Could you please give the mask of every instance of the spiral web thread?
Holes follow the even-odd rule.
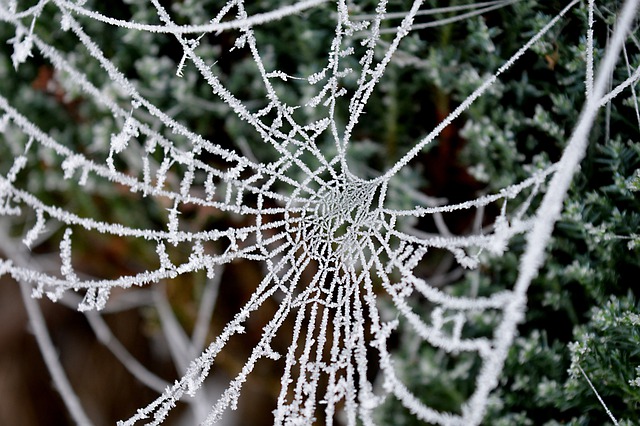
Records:
[[[531,177],[498,193],[450,206],[416,196],[416,208],[401,211],[387,207],[389,190],[402,186],[398,174],[457,117],[486,92],[510,66],[578,3],[574,0],[443,121],[388,170],[370,179],[359,178],[350,171],[347,156],[352,133],[405,35],[430,25],[419,20],[432,12],[456,12],[459,19],[513,4],[506,0],[429,10],[416,0],[409,10],[390,13],[382,0],[370,15],[353,15],[357,8],[345,1],[306,0],[249,17],[241,0],[229,0],[205,25],[179,26],[157,0],[149,0],[158,16],[159,24],[120,21],[88,9],[83,1],[43,0],[25,9],[17,1],[0,2],[0,20],[15,28],[11,59],[15,68],[36,54],[43,58],[60,74],[74,82],[75,88],[121,124],[121,132],[111,135],[108,151],[93,155],[75,151],[37,127],[0,94],[1,125],[6,136],[24,134],[23,153],[15,157],[13,166],[0,177],[0,212],[6,219],[32,210],[36,220],[22,241],[27,248],[47,236],[47,227],[65,228],[60,245],[59,275],[36,268],[27,253],[4,244],[0,272],[11,276],[35,296],[58,300],[70,292],[83,294],[77,308],[86,313],[99,338],[109,334],[98,312],[106,306],[112,289],[150,285],[204,269],[212,283],[219,279],[221,266],[242,258],[263,263],[265,274],[251,298],[206,348],[200,332],[178,355],[185,375],[170,386],[129,359],[126,367],[162,395],[121,424],[160,424],[178,401],[189,395],[202,406],[201,388],[229,338],[243,332],[246,321],[269,299],[278,300],[278,308],[243,367],[217,400],[203,402],[210,409],[200,414],[204,424],[214,424],[228,408],[235,408],[248,375],[260,359],[285,360],[274,424],[311,424],[321,414],[328,425],[339,415],[348,424],[374,424],[375,411],[387,397],[395,397],[420,420],[445,425],[479,424],[525,309],[527,287],[536,274],[569,183],[585,151],[587,136],[598,110],[623,90],[633,90],[640,73],[627,65],[629,79],[612,89],[606,83],[629,36],[638,1],[628,0],[623,7],[598,73],[594,71],[593,30],[587,34],[587,102],[560,162],[532,173]],[[185,52],[174,77],[181,78],[185,67],[195,67],[217,97],[279,155],[277,161],[261,164],[248,151],[238,154],[201,137],[152,104],[103,52],[82,26],[89,21],[175,38]],[[458,414],[441,412],[429,407],[405,386],[396,371],[387,341],[401,320],[408,323],[422,342],[453,356],[462,353],[476,354],[481,364],[474,391]],[[40,157],[58,158],[60,175],[90,193],[105,181],[168,206],[164,230],[142,229],[98,221],[46,203],[17,183],[19,174],[28,174]],[[335,31],[324,67],[306,76],[292,76],[266,65],[253,27],[282,19],[303,19],[297,16],[312,9],[335,16]],[[429,249],[448,250],[463,268],[477,268],[482,250],[500,256],[516,234],[528,235],[517,282],[490,296],[450,295],[417,272]],[[89,279],[74,271],[72,228],[144,241],[155,247],[160,267],[112,279]],[[248,106],[227,89],[197,51],[202,35],[235,32],[236,48],[250,53],[260,74],[266,99],[259,109]],[[96,86],[69,56],[38,36],[38,20],[45,8],[57,9],[61,29],[75,36],[102,69],[112,88],[129,101],[126,106],[112,93]],[[432,216],[437,224],[450,212],[482,209],[492,203],[503,207],[492,228],[474,235],[454,236],[442,227],[440,235],[431,235],[404,227],[405,219]],[[206,207],[241,217],[243,225],[214,230],[193,230],[180,215],[185,206]],[[79,423],[89,422],[54,358],[48,364],[69,411]],[[274,85],[303,84],[311,94],[298,105],[287,105]],[[496,318],[495,330],[488,336],[466,336],[464,327],[484,315]],[[285,352],[272,349],[272,341],[288,319],[293,321],[290,345]],[[390,44],[381,42],[381,23],[390,17],[401,18]],[[185,244],[192,250],[187,262],[173,263],[166,248]],[[410,301],[417,296],[435,306],[429,318],[419,316]],[[339,125],[334,115],[341,104],[351,112],[347,122]],[[296,109],[314,110],[316,120],[300,123]],[[382,311],[379,300],[390,299],[397,314],[391,318]],[[320,139],[329,137],[334,146],[330,153],[320,150]],[[356,57],[361,69],[345,68],[346,57]],[[367,377],[373,361],[379,371],[376,382]],[[357,78],[357,89],[349,90],[341,82]],[[119,170],[116,159],[124,161],[130,170]],[[589,1],[590,19],[593,24],[594,1]],[[507,203],[519,199],[517,208],[507,209]],[[312,279],[303,279],[307,270],[313,270]],[[52,345],[41,341],[44,353]],[[541,199],[535,212],[530,204]],[[373,348],[375,359],[367,355]]]

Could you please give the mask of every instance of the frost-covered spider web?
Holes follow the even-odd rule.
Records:
[[[0,272],[20,282],[24,292],[58,301],[79,293],[78,309],[86,312],[98,336],[109,333],[97,312],[123,296],[119,289],[150,286],[205,270],[212,289],[202,298],[200,325],[189,338],[170,325],[174,356],[183,376],[170,386],[148,372],[120,348],[111,349],[139,379],[161,395],[121,424],[161,423],[178,401],[194,401],[203,424],[213,424],[230,408],[236,408],[244,384],[259,362],[272,362],[282,370],[274,424],[347,423],[374,424],[376,410],[387,398],[397,398],[418,420],[445,425],[479,425],[525,310],[527,288],[537,272],[568,187],[586,149],[587,137],[598,110],[623,90],[633,90],[640,76],[640,69],[630,70],[628,79],[612,89],[607,80],[629,36],[639,1],[626,0],[596,74],[594,65],[592,32],[587,32],[587,102],[559,163],[532,172],[529,178],[497,193],[453,205],[415,193],[403,186],[402,171],[479,97],[488,94],[501,75],[579,3],[573,0],[435,128],[419,140],[389,168],[365,177],[356,175],[349,155],[354,129],[365,124],[367,104],[409,32],[437,24],[424,18],[435,12],[456,12],[452,21],[514,4],[509,0],[427,10],[416,0],[405,10],[396,10],[384,0],[374,4],[343,1],[305,0],[248,15],[243,1],[231,0],[208,13],[201,24],[180,25],[158,0],[140,1],[155,14],[141,14],[135,19],[120,19],[93,9],[87,1],[43,0],[32,3],[1,0],[0,19],[15,32],[10,41],[12,66],[19,72],[21,65],[36,58],[48,62],[67,91],[75,91],[100,114],[118,125],[118,131],[106,134],[106,144],[73,145],[60,130],[39,128],[27,111],[19,111],[0,93],[3,140],[15,153],[11,167],[0,176],[0,211],[6,224],[27,220],[31,227],[20,237],[28,248],[59,238],[59,273],[34,262],[29,251],[11,244],[6,228]],[[172,38],[184,54],[174,70],[177,81],[195,69],[227,113],[236,117],[262,142],[260,150],[239,139],[235,150],[182,124],[172,107],[158,106],[94,40],[96,31],[110,31],[122,38],[133,32]],[[409,324],[421,341],[451,356],[472,354],[480,365],[472,394],[456,414],[434,410],[405,386],[395,369],[389,340],[401,320]],[[528,235],[516,283],[498,283],[503,290],[483,297],[470,287],[468,294],[452,294],[430,282],[422,271],[430,250],[447,250],[463,268],[478,268],[481,251],[501,256],[515,235]],[[322,14],[332,26],[324,64],[308,64],[306,75],[291,75],[277,65],[255,35],[255,28],[275,21],[304,19],[306,13]],[[74,233],[123,237],[156,251],[156,265],[133,274],[99,279],[77,272],[73,264]],[[119,190],[131,210],[151,199],[159,208],[160,226],[136,227],[100,219],[41,195],[62,187],[97,195]],[[241,260],[260,262],[265,273],[246,303],[206,346],[206,329],[215,301],[222,266]],[[215,399],[204,391],[218,355],[269,300],[278,304],[238,373]],[[232,34],[233,46],[215,53],[223,60],[238,51],[250,56],[260,80],[247,82],[263,99],[245,99],[227,88],[207,47],[221,34]],[[26,302],[46,362],[72,416],[80,424],[90,423],[57,360],[36,305],[28,296]],[[488,205],[499,206],[495,222],[472,235],[452,235],[443,224],[449,213],[467,209],[478,214]],[[39,25],[51,25],[52,19],[62,35],[83,46],[91,64],[56,46],[56,37],[38,36]],[[195,226],[187,213],[195,209],[226,214],[233,219],[213,229]],[[434,235],[411,228],[410,219],[432,217],[440,232]],[[491,333],[471,336],[466,327],[480,318],[491,318]],[[408,192],[416,207],[401,209],[389,202],[391,192]],[[28,179],[44,163],[51,186]],[[416,298],[434,307],[426,318],[413,310]],[[95,125],[87,140],[98,140],[101,126]],[[289,345],[280,349],[276,343],[285,332]],[[166,299],[155,303],[166,314]],[[340,110],[348,111],[346,121],[338,119]],[[264,161],[258,151],[271,153]]]

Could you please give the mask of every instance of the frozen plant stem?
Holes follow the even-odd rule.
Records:
[[[29,320],[30,326],[53,382],[72,418],[77,425],[88,426],[93,424],[85,412],[77,395],[74,391],[59,360],[56,348],[52,341],[46,325],[46,321],[40,308],[39,302],[32,297],[32,286],[28,283],[20,280],[19,284],[22,298]],[[6,255],[11,254],[14,261],[19,264],[29,264],[25,254],[19,249],[20,245],[14,245],[5,226],[1,226],[0,231],[0,248]]]
[[[101,315],[93,311],[88,311],[84,313],[94,333],[100,342],[110,350],[129,372],[141,382],[150,388],[160,393],[170,384],[148,370],[133,357],[116,337],[112,333],[108,325]]]
[[[64,403],[76,424],[83,426],[93,425],[83,409],[79,399],[70,384],[62,366],[58,358],[57,352],[48,332],[42,312],[39,306],[39,302],[31,297],[31,286],[27,283],[21,281],[19,284],[23,301],[28,314],[29,320],[39,348],[48,369],[51,375],[56,388],[61,396]]]

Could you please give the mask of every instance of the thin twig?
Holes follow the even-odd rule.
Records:
[[[170,384],[150,371],[139,362],[122,344],[113,334],[101,315],[93,311],[88,311],[84,313],[90,325],[99,341],[109,349],[113,354],[133,376],[148,387],[161,394]]]
[[[79,425],[85,426],[93,424],[85,413],[78,397],[74,391],[58,358],[57,351],[50,337],[44,317],[38,303],[31,296],[31,286],[27,283],[22,281],[19,283],[22,297],[38,346],[56,387],[73,420]]]

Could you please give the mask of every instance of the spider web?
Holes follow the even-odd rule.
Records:
[[[217,400],[204,400],[209,410],[200,414],[204,425],[217,422],[228,408],[236,408],[244,383],[260,360],[279,361],[283,373],[273,424],[312,424],[321,417],[330,425],[337,417],[348,424],[374,424],[375,410],[388,398],[396,398],[420,420],[443,425],[479,425],[525,310],[527,287],[536,275],[568,187],[586,148],[587,136],[600,108],[622,91],[637,84],[640,68],[614,89],[606,82],[628,37],[638,1],[625,2],[598,73],[594,73],[593,31],[587,32],[587,102],[560,161],[495,194],[452,205],[414,193],[403,186],[402,171],[455,119],[497,82],[500,76],[579,3],[573,0],[437,126],[388,169],[363,179],[354,173],[348,156],[354,130],[360,125],[368,102],[409,32],[510,6],[514,1],[494,1],[432,10],[414,0],[409,10],[391,10],[384,0],[371,7],[343,1],[308,0],[249,15],[242,1],[230,0],[201,25],[179,25],[158,0],[149,0],[157,17],[149,23],[120,20],[90,9],[84,1],[43,0],[30,7],[20,7],[20,1],[0,1],[0,20],[14,28],[11,59],[15,69],[35,55],[42,57],[81,94],[121,126],[104,149],[90,152],[69,148],[55,132],[42,130],[0,94],[3,132],[20,147],[11,168],[0,177],[0,214],[18,219],[30,211],[35,220],[22,239],[27,248],[52,237],[51,229],[61,229],[59,274],[30,263],[30,253],[4,242],[0,272],[16,279],[31,295],[59,300],[71,294],[82,295],[77,308],[86,312],[93,326],[106,332],[97,312],[108,306],[110,294],[119,288],[142,287],[205,270],[213,288],[220,283],[221,267],[241,259],[260,262],[265,274],[247,302],[205,348],[206,331],[194,333],[193,341],[173,332],[184,377],[167,386],[119,352],[134,375],[162,394],[121,424],[160,424],[177,402],[191,395],[202,406],[202,390],[220,352],[268,300],[276,300],[278,307],[237,376],[233,377]],[[114,27],[173,38],[184,52],[174,78],[183,78],[186,68],[195,68],[229,113],[240,119],[273,155],[265,162],[246,145],[235,151],[200,136],[146,97],[94,40],[88,27],[99,24],[106,31]],[[480,366],[473,392],[457,413],[440,412],[428,406],[405,386],[395,368],[389,340],[401,321],[408,323],[422,343],[454,357],[462,353],[474,356]],[[131,227],[88,217],[38,197],[20,177],[35,169],[42,158],[54,158],[51,174],[78,185],[79,190],[94,194],[117,187],[130,194],[132,206],[149,198],[165,208],[162,229]],[[306,11],[325,14],[334,25],[325,63],[305,75],[289,75],[272,64],[255,34],[255,28],[277,20],[298,18]],[[478,268],[482,251],[501,256],[514,236],[526,234],[527,243],[516,282],[491,295],[480,297],[475,289],[454,296],[430,282],[421,271],[431,249],[449,251],[462,268]],[[156,250],[158,267],[109,279],[90,278],[76,272],[72,263],[73,231],[136,239]],[[261,103],[255,104],[229,91],[206,55],[198,52],[208,35],[234,34],[233,50],[249,53],[260,76]],[[105,85],[92,80],[70,53],[58,49],[52,41],[38,35],[39,20],[44,12],[59,19],[60,28],[79,42],[102,71]],[[462,210],[481,212],[492,203],[501,207],[493,225],[472,235],[452,235],[443,224],[445,215]],[[45,358],[69,410],[78,423],[90,423],[50,350],[46,328],[34,327]],[[232,215],[238,224],[216,229],[194,229],[185,214],[193,206]],[[439,224],[440,234],[426,234],[407,225],[408,219],[429,217]],[[388,198],[393,191],[407,191],[417,206],[407,209],[392,208]],[[492,318],[492,332],[472,336],[466,328],[480,318]],[[434,305],[429,318],[415,313],[415,299]],[[424,21],[426,15],[456,11],[455,18],[442,22]],[[273,347],[277,335],[287,329],[289,346],[280,351]],[[176,262],[171,247],[189,247],[188,259]],[[287,101],[289,87],[306,94],[293,104]],[[25,298],[33,321],[38,324],[37,306]],[[337,119],[340,108],[350,111],[345,123]],[[216,296],[202,301],[210,313]],[[393,313],[381,305],[381,300],[391,301]],[[589,1],[591,24],[595,5]]]

